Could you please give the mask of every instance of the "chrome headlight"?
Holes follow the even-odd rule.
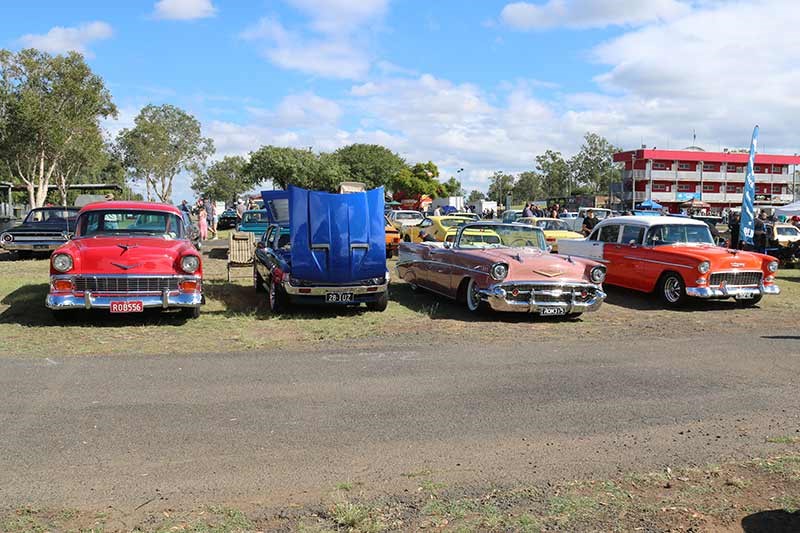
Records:
[[[508,265],[501,263],[497,263],[491,266],[490,273],[491,277],[497,281],[501,281],[505,279],[508,274]]]
[[[181,260],[181,269],[185,272],[191,274],[195,272],[199,269],[200,265],[200,261],[198,257],[193,255],[186,255]]]
[[[775,272],[778,270],[779,264],[777,261],[771,261],[768,265],[768,269],[769,271],[774,273]]]
[[[0,236],[0,240],[4,243],[8,243],[13,242],[14,238],[12,234],[8,233],[4,233]]]
[[[699,264],[697,268],[700,273],[703,274],[709,272],[710,268],[710,262],[708,261],[704,261]]]
[[[58,253],[60,254],[55,254],[52,258],[52,265],[54,269],[60,272],[67,272],[73,268],[73,260],[71,256],[63,253]]]
[[[606,274],[606,268],[602,266],[594,266],[590,271],[589,276],[592,282],[596,284],[600,284],[605,280]]]

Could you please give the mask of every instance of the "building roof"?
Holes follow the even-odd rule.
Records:
[[[634,223],[646,226],[682,224],[680,225],[699,225],[697,226],[707,225],[703,221],[686,217],[668,216],[618,216],[620,217],[605,218],[597,225],[606,225],[612,223]]]
[[[634,158],[638,160],[671,160],[696,162],[700,161],[710,162],[746,164],[750,155],[745,152],[714,152],[698,151],[695,146],[688,149],[680,150],[642,149],[632,150],[615,153],[612,158],[616,162],[628,162]],[[774,164],[783,165],[800,164],[800,156],[794,155],[764,154],[756,154],[755,164]]]

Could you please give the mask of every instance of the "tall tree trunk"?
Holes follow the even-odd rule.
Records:
[[[35,187],[32,182],[26,182],[26,188],[28,192],[29,200],[29,208],[32,209],[36,207],[36,200]]]

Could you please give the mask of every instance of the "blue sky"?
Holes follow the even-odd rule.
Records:
[[[626,149],[644,144],[675,148],[690,144],[692,129],[708,150],[746,145],[753,124],[760,123],[763,141],[771,151],[794,152],[799,149],[793,125],[800,112],[795,94],[800,81],[796,58],[800,56],[800,5],[792,0],[532,0],[528,1],[280,0],[249,2],[226,0],[178,0],[75,3],[33,0],[3,4],[0,20],[0,46],[12,49],[33,45],[55,53],[73,49],[83,52],[94,70],[105,78],[120,110],[119,119],[105,123],[110,135],[131,124],[138,110],[148,103],[173,103],[195,114],[217,146],[218,155],[244,154],[266,143],[330,150],[352,142],[376,142],[390,147],[411,162],[432,159],[447,177],[460,167],[465,187],[486,189],[487,177],[495,170],[516,172],[533,168],[535,155],[551,148],[572,155],[585,131],[596,131]],[[186,176],[176,182],[176,197],[190,196]]]

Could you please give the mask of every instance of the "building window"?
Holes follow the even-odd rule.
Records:
[[[783,172],[783,166],[781,165],[773,165],[772,172],[772,173],[777,174],[782,174]]]
[[[661,162],[654,162],[652,166],[653,169],[656,170],[664,170],[667,168],[666,167],[665,163]]]
[[[727,184],[726,191],[729,193],[742,193],[743,188],[742,186],[728,185]]]
[[[735,165],[731,165],[729,164],[727,168],[727,172],[732,173],[736,173],[737,171],[737,166]]]
[[[654,183],[652,186],[652,191],[655,192],[666,192],[667,190],[667,185],[662,183]]]
[[[715,192],[715,189],[713,184],[703,184],[703,192]]]
[[[695,190],[695,186],[691,184],[678,184],[678,191],[681,192],[694,192]]]
[[[691,164],[689,163],[680,162],[678,167],[680,171],[681,170],[690,170],[691,168]]]
[[[759,165],[755,165],[754,168],[754,172],[761,172],[761,166]]]
[[[706,171],[715,171],[715,166],[712,164],[706,163],[704,164],[703,165],[703,170]]]

